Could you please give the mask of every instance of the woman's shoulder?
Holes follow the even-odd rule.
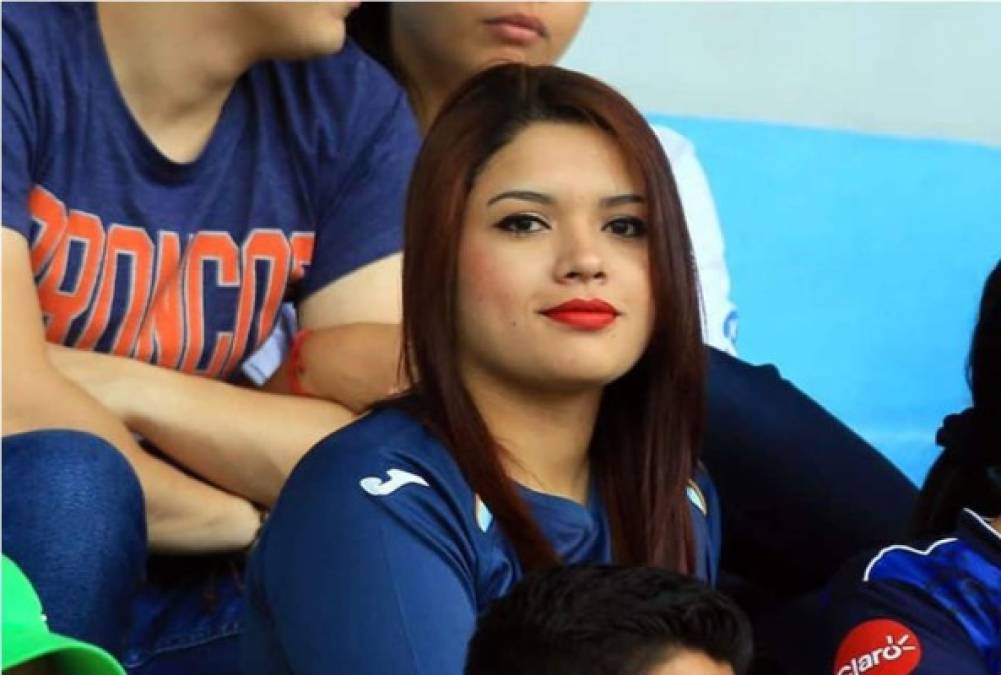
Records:
[[[453,480],[461,473],[444,444],[412,413],[391,406],[378,409],[332,433],[317,443],[305,456],[292,475],[302,470],[327,473],[331,471],[344,475],[365,474],[394,468],[420,472]]]
[[[445,516],[455,520],[471,510],[475,498],[468,483],[444,444],[414,415],[394,407],[387,407],[375,411],[324,438],[306,454],[287,481],[280,501],[305,500],[333,505],[343,511],[401,515],[416,524]]]

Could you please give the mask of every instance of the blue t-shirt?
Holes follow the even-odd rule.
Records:
[[[468,639],[474,630],[476,617],[492,600],[506,593],[523,574],[514,549],[465,479],[449,452],[425,427],[403,411],[384,408],[331,435],[311,450],[294,470],[264,528],[248,567],[249,616],[243,647],[244,672],[266,674],[352,673],[356,675],[459,675],[463,669]],[[611,537],[605,511],[595,490],[586,507],[565,498],[519,489],[546,537],[566,563],[598,563],[612,560]],[[698,576],[713,581],[719,554],[719,513],[714,490],[706,475],[701,473],[689,496],[696,543]]]
[[[1001,535],[986,521],[967,509],[961,516],[957,531],[950,537],[913,546],[889,546],[875,555],[865,555],[848,566],[832,585],[831,641],[831,674],[840,675],[912,673],[916,675],[998,675],[1001,671]]]
[[[181,165],[164,157],[137,124],[118,89],[106,55],[93,4],[3,4],[3,225],[27,237],[48,341],[127,356],[188,372],[224,378],[270,334],[283,298],[301,299],[359,267],[399,250],[405,187],[420,138],[403,92],[387,74],[350,42],[337,55],[300,62],[261,62],[236,81],[208,143],[197,159]]]

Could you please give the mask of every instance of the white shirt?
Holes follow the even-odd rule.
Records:
[[[729,296],[730,282],[724,254],[724,241],[711,191],[704,171],[696,155],[694,146],[688,139],[666,126],[654,124],[653,129],[661,143],[670,162],[689,231],[700,282],[703,328],[703,337],[706,344],[731,354],[736,354],[737,310]]]

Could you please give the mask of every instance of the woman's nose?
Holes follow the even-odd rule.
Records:
[[[566,234],[561,246],[560,256],[555,267],[555,275],[558,282],[588,282],[594,280],[603,280],[606,276],[605,263],[598,244],[597,238],[593,233],[574,232]]]

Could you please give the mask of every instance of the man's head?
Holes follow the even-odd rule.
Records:
[[[644,567],[570,566],[527,575],[508,595],[494,602],[480,618],[469,648],[465,675],[498,675],[512,673],[527,675],[741,675],[749,667],[752,651],[750,622],[733,602],[699,581],[660,569]]]

